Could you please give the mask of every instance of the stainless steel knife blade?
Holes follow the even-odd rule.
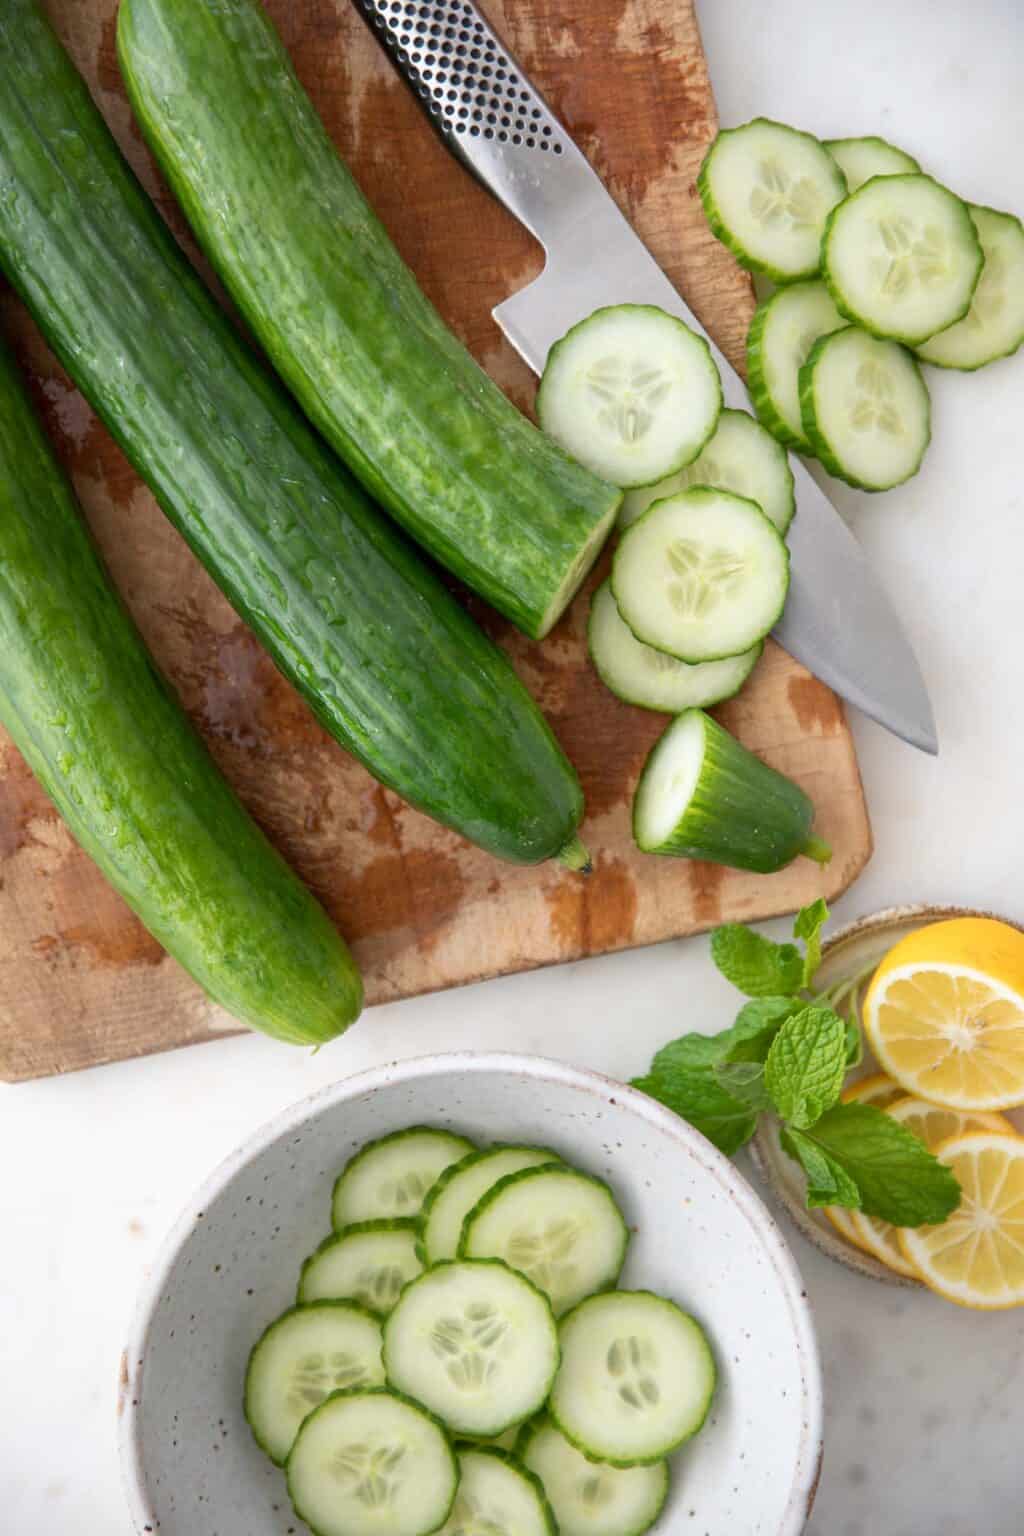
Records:
[[[720,370],[726,404],[749,408],[746,388],[618,208],[597,174],[471,0],[354,0],[448,146],[535,236],[546,252],[546,265],[537,279],[494,309],[494,319],[529,365],[540,374],[550,348],[573,324],[602,305],[630,302],[653,303],[678,316],[708,340]],[[898,736],[929,753],[939,750],[932,710],[918,662],[887,595],[848,527],[800,461],[791,457],[797,492],[797,514],[788,533],[793,577],[784,617],[773,633],[782,646],[840,694]]]

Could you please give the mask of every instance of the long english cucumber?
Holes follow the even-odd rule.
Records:
[[[61,361],[156,494],[165,512],[328,730],[381,780],[424,811],[503,859],[532,864],[564,851],[568,863],[586,860],[575,834],[583,809],[579,783],[546,723],[510,666],[315,435],[284,391],[260,366],[197,277],[123,159],[83,83],[33,0],[3,0],[0,26],[0,262]]]
[[[316,1045],[342,1032],[360,1012],[363,987],[348,951],[323,910],[266,840],[224,781],[151,659],[131,619],[118,600],[83,524],[70,486],[54,457],[7,353],[0,346],[0,718],[77,839],[161,944],[234,1016],[282,1040]]]
[[[118,56],[138,121],[206,253],[274,365],[317,427],[376,499],[433,555],[533,638],[547,634],[572,597],[612,526],[621,492],[580,466],[513,407],[446,326],[419,287],[337,153],[262,6],[251,0],[123,0],[118,17]]]

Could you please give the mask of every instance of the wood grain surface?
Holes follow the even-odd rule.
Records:
[[[580,773],[588,803],[584,834],[596,861],[586,881],[550,865],[528,870],[501,865],[383,791],[327,737],[193,558],[47,350],[13,296],[2,294],[0,315],[117,585],[222,768],[269,835],[317,893],[355,948],[371,1004],[513,971],[698,932],[723,919],[751,919],[787,911],[818,894],[835,895],[853,880],[871,853],[870,831],[850,735],[836,696],[772,644],[749,686],[716,713],[747,745],[802,784],[818,806],[817,828],[835,849],[826,871],[804,860],[768,878],[637,854],[629,834],[630,799],[643,759],[666,721],[621,704],[602,687],[585,657],[584,630],[589,594],[607,561],[547,642],[532,645],[475,601],[473,612],[513,657]],[[693,183],[704,150],[715,130],[715,111],[692,4],[677,0],[486,0],[485,9],[730,359],[739,364],[753,299],[749,281],[706,229]],[[75,844],[10,743],[0,734],[0,1075],[12,1080],[65,1071],[213,1037],[237,1028],[157,945]],[[530,409],[536,382],[493,325],[490,309],[540,271],[540,248],[446,152],[348,0],[270,0],[269,8],[330,132],[427,292],[482,364],[523,409]],[[116,0],[47,0],[49,12],[125,152],[187,250],[209,277],[130,115],[114,54]]]

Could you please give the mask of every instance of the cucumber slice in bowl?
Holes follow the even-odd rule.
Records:
[[[762,641],[737,656],[690,665],[640,642],[620,616],[609,581],[596,590],[591,607],[588,634],[589,651],[602,681],[619,699],[643,708],[677,714],[690,707],[704,707],[732,697],[743,686],[764,650]]]
[[[757,118],[739,128],[720,131],[706,154],[697,182],[706,217],[715,235],[743,265],[780,283],[816,274],[819,268],[821,238],[829,212],[846,194],[846,183],[840,168],[819,141],[810,135],[769,119]]]
[[[930,397],[914,355],[895,342],[880,340],[857,326],[847,326],[818,340],[800,372],[800,397],[804,427],[814,452],[828,472],[861,489],[879,492],[904,482],[918,471],[930,439]]]
[[[659,1462],[698,1431],[706,1418],[716,1383],[716,1368],[708,1341],[700,1325],[673,1302],[645,1291],[621,1291],[588,1298],[563,1320],[559,1330],[562,1358],[549,1404],[550,1417],[562,1434],[586,1456],[621,1468]]]
[[[983,264],[982,248],[966,205],[950,191],[922,173],[873,178],[836,208],[829,218],[822,244],[822,264],[825,280],[841,314],[879,337],[916,345],[953,324],[967,313]]]
[[[252,1350],[247,1368],[244,1397],[244,1413],[257,1443],[276,1465],[283,1466],[304,1418],[335,1390],[384,1385],[381,1325],[372,1313],[351,1301],[325,1300],[290,1308],[269,1326]]]
[[[475,1150],[472,1143],[461,1135],[430,1127],[411,1127],[388,1135],[366,1144],[350,1159],[335,1183],[332,1198],[332,1223],[337,1231],[354,1223],[380,1219],[412,1217],[419,1213],[426,1195],[444,1170]]]
[[[541,1480],[506,1451],[495,1448],[462,1446],[457,1449],[460,1480],[452,1512],[438,1536],[559,1536],[559,1530]]]
[[[442,1426],[424,1407],[385,1387],[334,1393],[304,1421],[286,1462],[287,1488],[297,1515],[307,1523],[314,1536],[414,1536],[426,1536],[444,1524],[451,1511],[459,1480],[455,1454]]]
[[[794,283],[775,292],[757,308],[747,336],[748,389],[759,421],[782,444],[806,455],[813,451],[804,431],[800,411],[798,373],[816,340],[823,335],[846,324],[824,283],[817,279]]]
[[[417,1249],[424,1266],[456,1257],[465,1218],[486,1192],[503,1177],[527,1168],[560,1162],[556,1154],[547,1149],[518,1146],[497,1146],[473,1153],[445,1170],[428,1195],[422,1211]]]
[[[642,772],[634,800],[633,833],[638,847],[646,853],[699,859],[760,873],[776,872],[801,854],[825,864],[832,855],[828,845],[811,835],[815,807],[798,785],[760,761],[701,710],[688,710],[671,723],[652,750]]]
[[[782,613],[789,585],[789,556],[783,537],[755,503],[725,491],[697,487],[657,502],[624,535],[615,554],[611,578],[612,588],[621,616],[639,640],[689,663],[716,660],[748,651],[769,632]]]
[[[656,501],[676,492],[696,486],[706,486],[731,491],[755,502],[784,535],[795,512],[794,482],[787,455],[770,433],[746,411],[723,408],[714,433],[693,463],[652,487],[636,489],[625,495],[619,517],[619,529],[628,528]]]
[[[913,157],[880,137],[872,135],[828,140],[823,141],[826,149],[838,165],[846,180],[848,190],[851,195],[873,177],[921,172],[921,167]]]
[[[557,1317],[587,1295],[614,1285],[622,1269],[629,1238],[628,1227],[610,1190],[602,1181],[573,1169],[552,1165],[509,1175],[489,1190],[465,1219],[459,1248],[460,1258],[499,1259],[524,1275],[546,1295]]]
[[[930,338],[916,349],[918,357],[933,365],[970,372],[1015,352],[1024,340],[1024,227],[1016,216],[985,207],[969,204],[969,212],[980,239],[985,262],[967,314],[954,325]]]
[[[396,1303],[405,1285],[418,1276],[423,1268],[416,1250],[417,1222],[411,1218],[358,1223],[330,1235],[304,1263],[300,1275],[297,1298],[299,1304],[326,1299],[354,1299],[380,1317],[387,1315]]]
[[[679,320],[654,306],[625,304],[598,309],[568,332],[549,352],[537,398],[538,418],[545,432],[588,468],[621,487],[647,486],[665,478],[695,458],[714,431],[722,405],[721,382],[707,343]]]
[[[540,1478],[557,1519],[560,1536],[642,1536],[655,1523],[663,1509],[669,1489],[669,1471],[666,1461],[625,1469],[589,1461],[545,1416],[523,1427],[516,1451],[524,1465]]]

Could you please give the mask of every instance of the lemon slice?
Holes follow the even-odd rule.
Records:
[[[863,1009],[863,1022],[871,1049],[886,1072],[912,1094],[951,1108],[963,1110],[999,1110],[1024,1102],[1024,933],[994,919],[966,918],[932,924],[905,937],[884,957],[870,985]]]
[[[994,1131],[956,1136],[937,1149],[938,1159],[952,1169],[964,1192],[960,1207],[941,1225],[901,1230],[900,1241],[905,1255],[931,1290],[960,1305],[980,1309],[1001,1309],[1024,1304],[1024,1137]]]
[[[861,1079],[844,1090],[841,1097],[844,1103],[852,1102],[871,1103],[882,1109],[902,1096],[903,1089],[884,1073],[877,1073]],[[846,1241],[861,1248],[865,1246],[856,1233],[851,1218],[853,1214],[848,1208],[839,1206],[823,1207],[825,1215],[833,1226]]]
[[[998,1134],[1016,1136],[1015,1128],[1001,1115],[991,1112],[962,1112],[935,1105],[914,1097],[901,1097],[885,1106],[887,1113],[913,1133],[932,1151],[949,1139],[977,1132],[991,1131]],[[856,1242],[899,1274],[913,1278],[921,1278],[915,1266],[904,1252],[900,1239],[900,1229],[876,1217],[855,1210],[848,1213]]]

